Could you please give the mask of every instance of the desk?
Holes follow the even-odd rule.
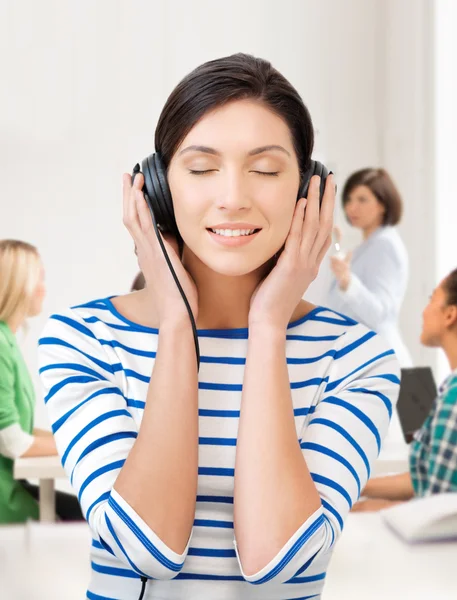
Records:
[[[405,600],[411,598],[415,600],[455,600],[457,584],[456,566],[457,562],[457,542],[432,543],[409,545],[401,541],[383,522],[380,513],[349,513],[343,533],[336,545],[328,570],[322,600]]]
[[[64,478],[66,475],[58,456],[49,456],[45,457],[29,457],[16,459],[14,463],[14,479],[39,479],[39,484],[40,498],[39,503],[40,517],[40,521],[47,522],[55,521],[55,491],[54,480],[58,478]]]

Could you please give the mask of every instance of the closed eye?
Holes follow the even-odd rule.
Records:
[[[190,174],[197,175],[202,175],[213,172],[217,171],[217,169],[199,170],[195,170],[189,169]]]
[[[275,172],[266,172],[254,170],[251,172],[263,175],[270,176],[277,176],[279,175],[279,171]]]

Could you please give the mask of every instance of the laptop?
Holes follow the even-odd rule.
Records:
[[[430,367],[416,367],[414,368],[405,368],[401,370],[401,380],[400,391],[397,405],[397,409],[403,432],[407,442],[411,441],[413,434],[421,428],[432,407],[437,395],[437,390],[433,375]]]

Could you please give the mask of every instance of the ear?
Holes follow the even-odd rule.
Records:
[[[446,326],[450,328],[454,327],[457,323],[457,306],[455,305],[449,305],[446,309],[446,313],[445,318],[446,322]]]

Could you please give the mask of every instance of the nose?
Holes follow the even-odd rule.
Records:
[[[242,175],[236,174],[227,174],[227,176],[223,182],[221,182],[221,188],[217,203],[219,209],[229,211],[243,211],[247,210],[251,207],[251,203],[247,189]]]

